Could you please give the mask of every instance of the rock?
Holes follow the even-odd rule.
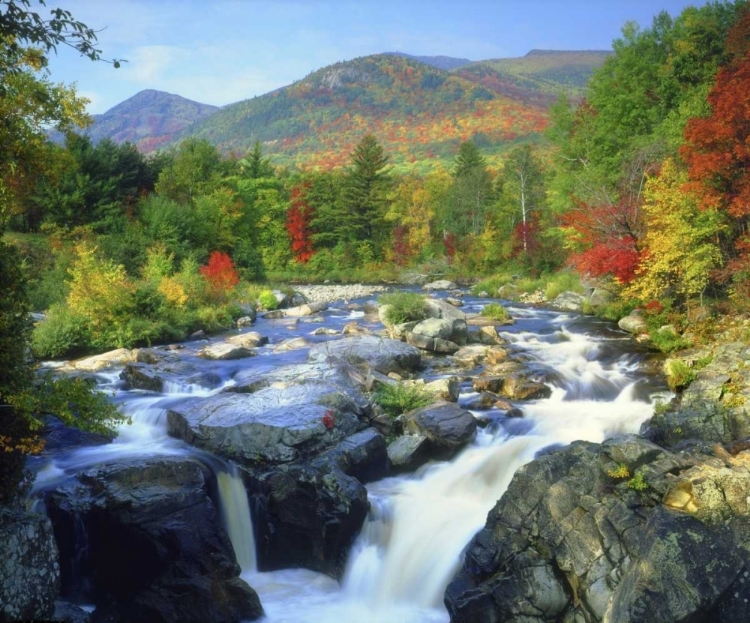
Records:
[[[347,438],[334,447],[317,456],[312,462],[312,466],[322,468],[329,464],[336,464],[343,473],[356,479],[362,483],[366,483],[384,478],[390,469],[384,436],[373,428],[367,428]]]
[[[396,438],[393,442],[388,445],[387,452],[394,473],[399,473],[414,470],[426,463],[429,459],[429,442],[426,436],[419,434],[407,434]]]
[[[284,340],[274,347],[273,351],[274,353],[285,352],[307,348],[311,347],[311,342],[305,338],[302,337],[298,337]]]
[[[596,311],[610,304],[615,299],[614,294],[610,291],[600,287],[598,287],[593,289],[589,298],[589,303],[592,309]]]
[[[241,334],[229,337],[226,341],[231,344],[245,347],[246,348],[250,348],[261,347],[269,343],[268,338],[257,332],[247,332]]]
[[[504,385],[504,378],[500,376],[489,376],[483,376],[477,377],[472,380],[472,386],[474,391],[481,392],[487,391],[496,394],[500,393],[503,389]]]
[[[89,613],[81,608],[67,601],[56,600],[53,618],[57,623],[90,623],[91,617]]]
[[[284,310],[284,315],[288,317],[299,317],[310,316],[314,314],[328,309],[327,303],[323,302],[318,302],[316,303],[307,303],[297,307],[292,307]]]
[[[261,315],[263,318],[271,320],[284,319],[284,309],[277,309],[275,310],[268,311]]]
[[[165,359],[155,366],[139,363],[127,364],[119,376],[129,388],[158,392],[164,392],[170,385],[174,387],[196,385],[209,389],[219,386],[222,382],[221,378],[210,372],[200,370],[186,361]]]
[[[458,378],[452,375],[451,377],[439,379],[424,384],[424,389],[434,394],[442,400],[450,402],[457,402],[460,391],[460,384]]]
[[[370,335],[371,331],[367,328],[360,325],[355,321],[347,323],[342,330],[342,334],[347,336],[364,335]]]
[[[435,299],[427,299],[425,302],[425,311],[428,317],[449,321],[451,324],[451,332],[449,337],[439,339],[446,339],[455,343],[461,346],[466,344],[468,332],[466,319],[466,315],[461,311],[443,300]]]
[[[551,301],[550,304],[554,308],[567,311],[581,312],[587,299],[584,295],[569,291],[565,291],[560,294]]]
[[[207,338],[205,331],[201,329],[201,330],[196,331],[188,336],[188,341],[193,341],[202,340]]]
[[[465,369],[474,369],[486,360],[487,347],[478,345],[470,345],[463,347],[452,355],[451,359],[454,364],[460,368]]]
[[[499,345],[506,343],[505,339],[500,336],[497,330],[496,326],[483,326],[479,328],[478,332],[481,343],[491,345]]]
[[[268,387],[251,394],[237,393],[223,393],[208,397],[186,400],[168,411],[168,430],[170,434],[200,448],[245,465],[288,463],[312,456],[335,445],[358,430],[360,426],[358,416],[361,408],[352,397],[333,384],[322,382],[309,382],[282,388]],[[329,429],[323,419],[329,414],[335,424]]]
[[[111,463],[77,475],[77,481],[45,494],[45,504],[54,526],[62,564],[63,594],[74,594],[97,605],[96,620],[155,621],[197,620],[227,622],[259,618],[263,613],[257,594],[239,576],[240,571],[231,545],[208,493],[205,468],[195,461],[177,457]]]
[[[355,337],[326,342],[312,346],[308,354],[308,361],[315,363],[335,365],[339,363],[347,363],[355,366],[364,365],[384,374],[391,372],[411,372],[416,370],[421,362],[421,356],[419,350],[400,341],[372,336],[355,336]]]
[[[486,360],[488,364],[493,366],[501,364],[507,361],[509,354],[507,350],[503,348],[497,346],[493,346],[486,349]]]
[[[242,316],[236,320],[236,324],[237,328],[242,328],[253,325],[257,317],[249,316]]]
[[[497,395],[493,393],[485,391],[482,391],[477,398],[474,399],[465,405],[465,408],[469,410],[488,410],[494,407],[498,399]]]
[[[453,322],[447,319],[433,318],[429,318],[418,323],[413,328],[411,332],[432,338],[440,338],[447,341],[451,336],[453,332]]]
[[[476,421],[472,414],[453,403],[447,402],[442,402],[409,412],[406,416],[406,428],[409,433],[424,435],[430,443],[430,450],[433,455],[440,458],[447,458],[453,456],[456,452],[473,439],[476,431]]]
[[[628,315],[622,318],[618,322],[618,327],[624,331],[636,335],[646,333],[648,329],[643,312],[639,310],[635,310]]]
[[[405,341],[407,336],[420,321],[411,321],[408,322],[390,326],[386,325],[389,337],[398,340]]]
[[[519,288],[511,284],[506,284],[497,289],[497,297],[503,299],[511,301],[516,301],[521,297],[521,292]]]
[[[367,492],[363,485],[355,479],[346,475],[334,464],[318,468],[302,465],[289,465],[260,476],[253,486],[256,515],[257,548],[260,568],[266,570],[302,567],[325,573],[339,580],[342,576],[349,551],[367,515],[368,509]]]
[[[447,280],[437,280],[423,285],[422,289],[429,291],[446,290],[454,290],[458,287],[455,283]]]
[[[464,305],[464,301],[458,298],[452,297],[446,297],[445,301],[456,307],[461,307]]]
[[[58,549],[55,542],[52,525],[47,517],[30,512],[0,508],[0,542],[2,546],[2,556],[0,556],[0,620],[5,621],[34,620],[48,620],[53,618],[55,602],[60,586],[60,568],[58,560]]]
[[[503,395],[512,400],[527,400],[547,398],[551,396],[551,388],[544,384],[527,379],[524,375],[515,374],[505,377],[501,392]]]
[[[111,435],[106,435],[87,432],[74,427],[68,426],[55,417],[49,416],[44,419],[44,427],[42,431],[42,437],[45,442],[43,450],[44,456],[61,450],[66,451],[76,447],[103,445],[111,442],[115,438]]]
[[[394,386],[397,385],[398,381],[380,373],[375,370],[370,370],[367,375],[365,380],[364,389],[368,392],[375,390],[384,385]]]
[[[235,360],[254,356],[257,354],[250,349],[242,346],[226,342],[221,343],[216,343],[205,346],[198,354],[197,356],[212,360]]]
[[[318,328],[313,331],[312,330],[312,335],[338,335],[339,332],[334,329],[332,329],[324,327],[318,327]]]
[[[78,370],[89,372],[97,372],[101,370],[133,362],[135,361],[135,355],[134,351],[123,348],[122,348],[72,362],[73,367]]]
[[[453,354],[461,348],[453,342],[439,338],[434,338],[418,333],[407,333],[406,338],[407,344],[414,346],[420,349],[441,354]]]

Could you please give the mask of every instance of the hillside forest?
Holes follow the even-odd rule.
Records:
[[[216,331],[229,326],[245,305],[272,306],[268,284],[301,281],[397,281],[415,273],[485,279],[484,289],[564,271],[597,280],[617,296],[600,313],[617,316],[641,305],[662,325],[668,318],[681,334],[689,321],[713,310],[744,309],[750,290],[750,181],[750,13],[744,0],[688,8],[675,19],[661,12],[646,29],[629,22],[579,97],[560,96],[551,104],[540,140],[509,142],[499,159],[487,159],[480,140],[454,140],[450,162],[419,173],[394,168],[382,129],[364,127],[349,152],[315,158],[307,164],[278,164],[259,141],[243,155],[220,150],[205,137],[189,136],[175,147],[144,156],[133,144],[91,139],[72,131],[86,124],[85,103],[70,87],[55,84],[42,72],[44,54],[17,45],[5,35],[2,82],[0,182],[5,252],[20,254],[31,307],[48,315],[33,335],[33,352],[42,359],[181,339],[197,330]],[[53,121],[66,136],[64,146],[48,142],[46,130]],[[681,345],[680,335],[672,335],[665,349]],[[395,69],[406,60],[392,55]]]

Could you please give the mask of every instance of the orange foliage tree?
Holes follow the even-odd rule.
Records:
[[[307,195],[312,185],[308,180],[293,186],[290,192],[290,206],[287,212],[286,227],[291,243],[291,248],[294,259],[303,264],[308,262],[314,254],[311,225],[313,210],[307,199]]]
[[[211,252],[211,254],[207,265],[200,268],[200,272],[206,280],[212,293],[216,296],[224,296],[236,286],[239,282],[239,276],[230,257],[225,253],[218,251]]]

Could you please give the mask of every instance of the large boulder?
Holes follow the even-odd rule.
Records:
[[[437,280],[423,285],[422,289],[429,291],[448,290],[456,290],[458,286],[454,282],[447,280]]]
[[[312,346],[308,354],[308,362],[335,365],[342,363],[346,363],[357,366],[363,365],[385,374],[392,372],[402,373],[415,371],[419,368],[421,361],[421,356],[418,349],[397,340],[364,335],[337,340],[332,340]]]
[[[626,332],[637,335],[647,333],[648,329],[644,314],[641,310],[635,310],[628,315],[622,318],[618,322],[618,327]]]
[[[254,351],[244,346],[235,344],[228,342],[219,342],[205,346],[197,355],[201,357],[212,360],[233,360],[251,357],[257,355]]]
[[[391,463],[391,467],[394,473],[413,471],[427,462],[430,457],[430,453],[429,449],[430,443],[426,436],[419,434],[407,434],[398,437],[388,445],[387,452]]]
[[[45,503],[53,523],[61,557],[63,594],[98,605],[93,619],[104,621],[172,621],[195,620],[233,623],[260,617],[263,613],[257,594],[242,580],[232,547],[209,495],[206,480],[209,474],[199,463],[189,459],[173,457],[111,464],[79,474],[75,481],[46,494]]]
[[[336,386],[325,382],[308,382],[281,388],[269,387],[251,394],[227,393],[185,401],[169,410],[167,418],[169,434],[210,452],[246,465],[287,463],[304,459],[333,446],[360,429],[360,406],[352,396]]]
[[[95,372],[133,362],[135,361],[135,352],[129,349],[122,348],[71,362],[73,367],[77,370],[89,372]]]
[[[569,291],[566,291],[561,293],[550,302],[550,305],[554,308],[566,311],[581,312],[587,300],[585,296],[581,294]]]
[[[326,310],[328,307],[327,303],[321,302],[311,302],[313,303],[308,303],[295,307],[291,307],[284,310],[284,315],[288,317],[303,317],[310,316],[319,312]]]
[[[258,563],[261,570],[270,570],[294,567],[303,567],[324,573],[338,579],[343,575],[349,551],[364,522],[368,512],[367,491],[359,481],[345,474],[333,463],[316,466],[295,464],[282,466],[258,477],[250,476],[256,526]]]
[[[470,412],[463,409],[453,402],[439,402],[410,412],[406,416],[406,429],[409,433],[421,435],[427,438],[430,443],[431,454],[440,458],[449,458],[473,439],[476,432],[476,420]]]
[[[730,622],[744,620],[750,611],[745,600],[750,592],[744,586],[750,555],[747,527],[750,520],[746,499],[750,491],[749,456],[717,458],[697,451],[673,454],[641,438],[630,436],[596,444],[577,442],[561,450],[545,453],[517,471],[507,490],[489,514],[485,526],[468,545],[461,570],[446,589],[445,603],[455,623],[584,621],[612,623],[698,621]],[[731,503],[718,491],[732,490]]]
[[[467,343],[468,331],[466,316],[462,311],[443,300],[428,298],[425,302],[425,312],[429,318],[445,320],[450,323],[450,335],[446,338],[441,338],[462,346]]]
[[[387,475],[389,470],[389,462],[385,439],[382,434],[373,428],[368,428],[350,436],[332,448],[323,452],[312,461],[312,465],[321,468],[333,464],[337,465],[345,475],[355,477],[361,484],[381,479]]]
[[[52,525],[47,517],[29,512],[0,508],[0,543],[2,543],[2,556],[0,556],[0,621],[39,620],[53,619],[55,602],[60,586],[60,569],[58,559],[58,552],[53,533]]]
[[[169,391],[169,389],[195,385],[209,389],[217,387],[223,382],[219,376],[209,371],[201,370],[190,363],[173,356],[168,356],[155,364],[135,363],[127,364],[120,374],[120,378],[124,381],[129,389],[139,389],[157,392]]]

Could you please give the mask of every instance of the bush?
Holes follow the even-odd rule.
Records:
[[[273,310],[277,309],[278,305],[278,301],[273,291],[269,290],[263,290],[258,296],[258,301],[261,307],[266,310]]]
[[[548,300],[553,300],[562,293],[567,291],[583,293],[583,289],[581,285],[580,278],[574,273],[567,271],[562,271],[551,276],[545,287],[545,295]]]
[[[669,387],[674,390],[682,389],[696,379],[696,373],[686,363],[678,359],[667,359],[664,365],[664,369]]]
[[[388,305],[385,315],[385,319],[388,324],[393,325],[401,324],[407,322],[422,320],[426,318],[425,303],[425,297],[420,294],[408,292],[394,292],[380,295],[377,300],[383,305]]]
[[[392,418],[394,418],[406,412],[432,404],[435,400],[435,396],[422,386],[409,384],[395,384],[393,385],[383,385],[374,393],[372,398],[375,403],[382,407],[385,412]]]
[[[483,307],[480,313],[480,315],[499,321],[504,322],[508,321],[511,317],[507,311],[502,305],[495,303],[491,303]]]
[[[35,357],[45,359],[51,359],[84,353],[91,346],[91,336],[88,318],[74,312],[64,305],[55,305],[49,311],[47,318],[35,327],[32,338],[32,351]]]

